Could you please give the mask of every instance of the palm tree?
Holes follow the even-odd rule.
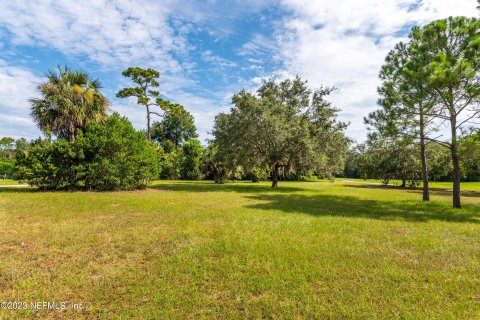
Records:
[[[108,108],[108,101],[102,94],[100,90],[102,86],[99,80],[91,78],[88,73],[80,71],[73,71],[67,68],[58,67],[58,72],[51,70],[47,72],[46,76],[48,80],[38,86],[38,90],[43,98],[32,98],[28,100],[31,104],[31,114],[38,127],[46,134],[54,133],[57,137],[67,139],[71,142],[75,140],[75,136],[77,129],[83,129],[89,120],[101,123],[106,119]]]

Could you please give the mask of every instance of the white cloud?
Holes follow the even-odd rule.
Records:
[[[266,54],[273,55],[278,49],[274,40],[269,38],[262,34],[257,33],[252,36],[250,40],[244,44],[242,46],[237,52],[241,55],[262,55]]]
[[[5,61],[0,60],[0,105],[2,112],[0,123],[1,133],[2,136],[10,136],[14,138],[18,138],[22,137],[33,138],[40,136],[40,130],[34,130],[35,126],[30,117],[30,109],[27,100],[30,97],[34,96],[35,88],[41,80],[28,70],[21,68],[9,66]]]
[[[202,137],[211,129],[214,115],[228,104],[231,94],[242,86],[250,90],[272,75],[281,78],[298,74],[307,79],[312,86],[335,85],[340,89],[333,96],[334,103],[344,110],[343,116],[352,122],[349,134],[361,138],[365,133],[362,117],[375,107],[377,96],[377,74],[386,54],[400,38],[407,27],[451,15],[466,15],[477,14],[475,0],[362,0],[241,0],[223,1],[169,0],[147,3],[137,0],[88,0],[80,1],[58,0],[32,0],[28,1],[4,1],[0,3],[0,37],[7,40],[10,46],[0,45],[5,60],[14,59],[16,50],[22,46],[41,47],[63,53],[69,62],[79,61],[83,65],[118,74],[118,78],[106,88],[106,94],[112,101],[112,108],[129,117],[138,129],[146,128],[144,110],[130,101],[113,99],[117,90],[131,84],[120,76],[120,70],[133,65],[152,67],[161,71],[160,92],[172,101],[184,104],[194,115]],[[4,85],[0,86],[0,112],[2,119],[1,135],[9,134],[34,136],[39,132],[26,127],[29,116],[28,98],[35,94],[34,87],[42,79],[26,69],[10,66],[1,60],[0,79]],[[241,35],[244,30],[237,29],[256,13],[273,8],[289,13],[278,21],[267,15],[247,22],[259,26],[246,43],[238,43],[234,49],[240,55],[239,60],[226,59],[213,50],[207,51],[189,38],[201,33],[210,34],[213,41],[221,41],[236,33]],[[194,78],[210,77],[212,82],[225,83],[220,92],[212,92]],[[272,60],[284,66],[270,74],[265,71],[267,65]],[[269,24],[275,32],[272,38],[260,32],[261,27]],[[252,72],[246,77],[228,72],[235,69]],[[192,57],[196,53],[206,63],[199,65]],[[19,130],[13,129],[14,122],[19,124]]]
[[[314,87],[325,85],[335,86],[340,89],[331,97],[335,104],[343,110],[343,118],[352,122],[347,134],[359,140],[363,140],[366,134],[366,129],[363,123],[363,117],[376,108],[378,77],[378,73],[387,53],[405,34],[412,25],[423,24],[433,20],[447,17],[451,15],[470,15],[478,13],[475,9],[476,3],[472,0],[426,0],[422,1],[412,0],[341,0],[329,1],[283,0],[283,4],[294,13],[285,19],[284,23],[288,31],[282,31],[277,34],[277,40],[280,44],[279,49],[285,65],[285,71],[290,75],[298,74],[309,80],[310,85]]]

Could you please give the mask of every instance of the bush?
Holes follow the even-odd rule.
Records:
[[[183,159],[184,158],[183,151],[181,148],[171,150],[167,151],[162,148],[160,157],[162,166],[160,176],[161,179],[170,179],[175,180],[181,178],[181,171]]]
[[[253,169],[251,169],[249,173],[251,181],[254,182],[258,182],[267,180],[270,175],[269,169],[255,166]]]
[[[200,168],[203,148],[199,140],[195,139],[189,139],[182,145],[183,157],[182,165],[181,170],[181,175],[182,179],[191,180],[201,180],[201,175]]]
[[[299,181],[308,182],[314,182],[319,180],[318,177],[318,176],[311,175],[309,176],[299,176]]]
[[[217,184],[223,184],[227,181],[228,175],[227,171],[222,168],[216,173],[215,172],[214,178],[214,182]]]
[[[109,117],[104,125],[91,122],[86,125],[85,132],[78,131],[76,140],[71,142],[61,139],[52,142],[47,140],[38,139],[31,144],[27,151],[17,152],[15,165],[20,179],[24,180],[43,189],[54,190],[127,190],[144,188],[149,180],[157,178],[159,173],[159,158],[154,145],[146,141],[144,133],[136,131],[128,120],[115,113]]]

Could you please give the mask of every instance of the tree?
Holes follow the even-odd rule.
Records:
[[[149,180],[157,178],[159,173],[159,159],[155,145],[146,141],[143,133],[136,131],[128,120],[116,113],[108,117],[105,124],[100,124],[90,121],[86,124],[84,131],[79,131],[76,140],[71,142],[62,138],[52,141],[45,139],[39,139],[33,142],[27,150],[17,150],[16,154],[15,169],[20,179],[44,189],[53,190],[126,190],[144,188]]]
[[[378,90],[380,97],[378,103],[381,109],[371,113],[365,118],[365,122],[375,128],[379,134],[386,138],[400,139],[404,138],[419,142],[420,156],[422,167],[423,193],[423,201],[430,201],[429,189],[428,170],[426,151],[426,144],[434,118],[430,115],[435,107],[434,96],[429,93],[427,75],[422,67],[423,56],[411,48],[409,44],[399,43],[387,56],[379,76],[383,83]]]
[[[456,209],[461,207],[460,190],[460,184],[461,174],[459,148],[459,136],[463,127],[471,121],[479,117],[480,113],[480,21],[474,18],[456,17],[434,21],[422,28],[417,28],[412,31],[411,36],[412,59],[405,65],[405,72],[417,73],[420,68],[426,76],[429,93],[438,102],[438,109],[432,111],[430,115],[436,119],[449,123],[451,137],[449,142],[435,140],[441,144],[450,149],[453,171],[453,205]]]
[[[206,179],[213,179],[217,183],[224,183],[227,178],[227,171],[219,155],[217,146],[210,142],[206,149],[204,148],[202,157],[201,162],[201,171],[205,178]]]
[[[473,132],[469,134],[460,141],[459,148],[459,152],[461,156],[461,164],[463,176],[466,180],[471,181],[480,181],[480,131],[476,132]]]
[[[427,156],[429,163],[429,179],[433,181],[446,181],[451,180],[452,172],[452,165],[451,161],[450,152],[448,149],[441,145],[436,143],[429,143],[427,146]]]
[[[15,140],[10,137],[4,137],[0,139],[0,177],[4,178],[13,174],[14,158],[14,154]]]
[[[93,121],[101,124],[106,119],[108,108],[108,101],[102,94],[100,90],[102,86],[98,79],[92,79],[88,73],[81,71],[74,71],[67,68],[58,67],[58,72],[51,70],[46,74],[48,81],[37,86],[42,98],[33,98],[29,99],[31,106],[31,114],[35,123],[44,133],[48,135],[52,133],[61,138],[68,139],[70,142],[75,140],[76,131],[85,127],[87,121]]]
[[[167,113],[166,112],[162,121],[153,123],[152,128],[152,139],[158,142],[163,148],[168,141],[173,142],[174,147],[177,148],[182,145],[184,141],[197,138],[197,134],[193,116],[180,105],[178,104],[171,104]]]
[[[160,160],[162,167],[161,173],[160,174],[160,178],[165,179],[175,180],[181,178],[181,174],[182,162],[184,157],[182,148],[175,148],[173,144],[170,140],[167,140],[166,146],[161,149]]]
[[[199,140],[195,139],[189,139],[182,145],[183,155],[183,159],[182,163],[181,174],[183,179],[192,180],[199,180],[201,176],[200,167],[201,163],[201,159],[203,151],[203,148]]]
[[[279,176],[283,173],[310,168],[323,173],[327,176],[332,177],[344,169],[344,157],[347,147],[347,140],[343,132],[347,124],[336,120],[337,110],[324,98],[332,92],[333,88],[321,88],[312,92],[308,89],[305,81],[297,77],[292,80],[288,79],[278,83],[272,80],[265,83],[257,90],[256,95],[247,92],[243,90],[231,97],[233,105],[229,113],[221,113],[216,116],[213,130],[214,142],[224,162],[242,166],[248,171],[256,167],[262,168],[267,165],[270,170],[273,188],[277,187]]]
[[[13,159],[13,153],[15,146],[15,139],[14,139],[10,137],[2,137],[0,140],[0,159],[6,160],[10,160]]]
[[[350,147],[347,151],[345,159],[345,163],[344,176],[348,178],[362,178],[361,171],[361,159],[364,153],[366,148],[365,144],[359,144]]]
[[[389,180],[397,179],[402,181],[401,187],[405,187],[408,180],[413,183],[421,177],[421,167],[418,157],[418,144],[413,143],[410,139],[406,138],[401,139],[393,138],[386,138],[377,134],[370,134],[367,142],[365,152],[361,155],[360,170],[364,178],[371,178],[384,180],[384,184],[388,184]]]
[[[122,72],[122,75],[129,78],[139,86],[126,88],[119,91],[116,96],[119,98],[137,97],[137,104],[142,105],[146,108],[147,128],[147,137],[150,142],[151,140],[151,116],[156,115],[162,117],[164,115],[151,110],[152,107],[157,106],[162,110],[168,110],[169,102],[159,97],[159,91],[152,89],[159,87],[159,83],[156,79],[160,76],[159,72],[153,69],[144,69],[137,67],[131,67]]]

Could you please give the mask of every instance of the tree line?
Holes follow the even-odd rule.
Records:
[[[296,180],[314,177],[333,179],[341,175],[402,181],[402,186],[415,185],[422,180],[423,200],[429,201],[429,181],[451,177],[453,184],[453,206],[460,208],[460,179],[478,177],[478,132],[471,128],[480,115],[480,95],[479,22],[476,18],[452,17],[412,29],[407,41],[397,44],[387,57],[380,71],[379,108],[364,119],[370,130],[365,144],[356,145],[344,134],[348,124],[338,119],[339,110],[329,102],[328,97],[336,88],[323,87],[313,90],[299,77],[277,81],[272,79],[265,82],[254,92],[243,90],[233,95],[231,110],[216,115],[211,138],[205,147],[199,141],[192,115],[181,105],[162,98],[158,90],[160,74],[157,70],[134,67],[126,69],[122,74],[132,81],[132,86],[120,90],[116,96],[120,98],[133,98],[146,112],[146,132],[137,132],[127,119],[109,111],[109,101],[102,93],[102,84],[84,72],[61,67],[46,74],[47,81],[39,85],[40,98],[30,99],[32,119],[46,136],[14,149],[10,140],[8,166],[9,170],[30,183],[48,189],[116,190],[143,187],[152,179],[212,179],[219,183],[232,179],[271,180],[275,189],[280,180]],[[450,131],[450,139],[442,136],[443,131]]]

